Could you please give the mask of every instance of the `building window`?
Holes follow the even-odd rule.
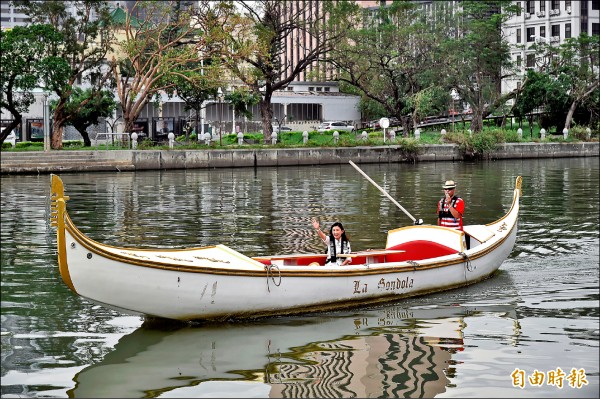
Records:
[[[330,92],[330,87],[325,87],[324,90],[326,92]]]
[[[552,0],[551,5],[551,10],[556,10],[560,9],[560,1],[558,0]]]
[[[539,3],[540,12],[545,12],[545,5],[546,1],[544,0],[540,0]]]
[[[516,59],[516,63],[517,67],[521,68],[522,64],[522,57],[521,55],[517,55]]]
[[[593,0],[592,3],[592,10],[600,10],[600,0]]]
[[[315,91],[315,88],[314,87],[310,87],[309,85],[308,91],[311,92]]]
[[[571,0],[566,0],[565,3],[565,10],[568,10],[566,9],[571,7]]]
[[[569,23],[568,22],[565,26],[565,39],[571,38],[571,24]]]
[[[535,28],[533,27],[529,28],[527,28],[526,33],[527,31],[526,41],[529,42],[533,42],[535,39]]]
[[[535,67],[535,54],[527,54],[526,59],[526,66],[527,68],[531,68]]]
[[[535,1],[531,0],[527,1],[526,2],[526,12],[530,14],[534,14],[535,12]]]
[[[598,23],[592,23],[592,36],[600,36],[600,24]]]
[[[521,43],[522,42],[521,39],[521,30],[519,27],[516,32],[517,36],[516,34],[516,41],[517,43]]]
[[[560,25],[552,25],[551,28],[551,36],[554,37],[558,37],[560,40]]]
[[[540,37],[544,37],[544,38],[546,37],[546,33],[545,26],[541,26],[540,29]]]
[[[322,90],[322,87],[316,87],[316,91],[319,92],[323,91]]]
[[[516,4],[517,8],[517,12],[516,15],[519,16],[521,15],[521,2],[517,2]]]

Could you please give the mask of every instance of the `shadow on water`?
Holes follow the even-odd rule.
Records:
[[[249,397],[433,397],[448,390],[456,371],[452,356],[464,350],[463,332],[467,319],[487,316],[504,320],[512,334],[502,339],[513,342],[518,340],[519,330],[515,307],[516,297],[511,297],[510,276],[500,273],[498,277],[462,291],[459,298],[447,293],[404,301],[400,304],[356,309],[352,311],[324,313],[310,316],[273,318],[234,323],[189,325],[149,322],[119,340],[114,349],[100,362],[82,370],[74,376],[75,387],[67,392],[70,397],[163,397],[169,392],[175,396],[209,396],[232,397],[241,395],[241,390]],[[452,303],[458,299],[468,302],[478,297],[483,289],[490,293],[486,303],[472,304]],[[493,288],[499,285],[504,286],[496,295]]]

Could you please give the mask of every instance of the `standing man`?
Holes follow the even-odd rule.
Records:
[[[456,183],[452,180],[447,180],[443,186],[444,196],[438,203],[438,218],[437,225],[457,229],[463,231],[463,217],[465,205],[464,201],[459,197],[455,195]]]

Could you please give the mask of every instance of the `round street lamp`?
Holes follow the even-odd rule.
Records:
[[[382,117],[379,122],[381,127],[383,128],[383,140],[385,144],[386,138],[386,129],[389,127],[390,123],[389,119],[384,117]]]

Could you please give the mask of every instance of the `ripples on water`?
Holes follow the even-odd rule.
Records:
[[[515,176],[524,175],[524,186],[518,239],[513,253],[495,277],[471,287],[402,301],[391,305],[296,317],[264,319],[251,322],[186,326],[143,324],[139,317],[123,315],[77,298],[62,284],[56,265],[54,232],[47,227],[48,176],[2,176],[1,264],[2,280],[2,396],[139,397],[225,396],[266,397],[493,397],[598,397],[599,298],[598,294],[599,220],[599,158],[492,162],[479,164],[445,163],[363,165],[363,169],[416,217],[435,223],[435,203],[441,195],[440,182],[452,178],[459,182],[458,194],[466,199],[468,224],[486,223],[502,215],[511,201]],[[93,238],[111,245],[186,247],[223,243],[249,255],[325,250],[310,226],[310,216],[318,217],[325,229],[335,220],[342,220],[356,250],[384,246],[386,230],[410,223],[409,219],[349,166],[312,167],[63,175],[70,201],[69,210],[76,224]],[[561,390],[548,384],[514,388],[509,375],[518,367],[529,374],[536,370],[547,372],[559,367],[569,373],[572,368],[585,368],[588,384],[579,389],[567,386]]]

